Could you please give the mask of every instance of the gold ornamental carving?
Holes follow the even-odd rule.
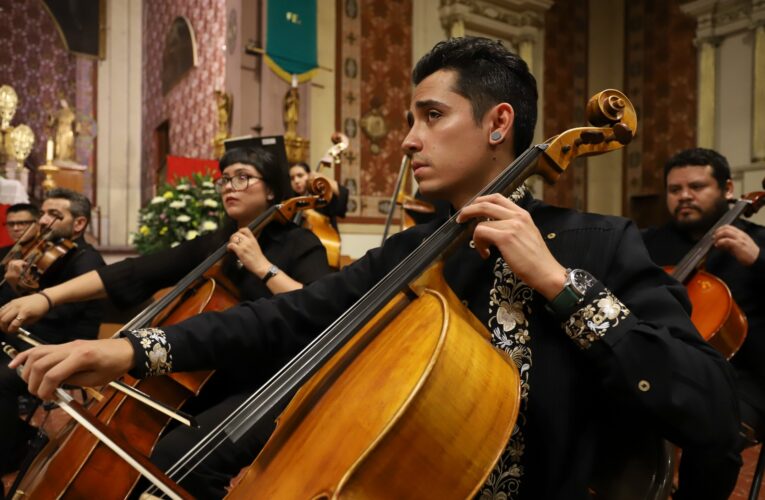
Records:
[[[217,113],[217,130],[213,142],[215,158],[221,158],[225,151],[224,141],[231,136],[231,119],[233,108],[233,99],[232,95],[220,90],[215,90],[215,97]]]
[[[55,150],[54,159],[72,163],[75,159],[75,139],[78,128],[75,122],[76,115],[65,99],[60,100],[61,108],[57,110],[49,115],[49,124],[52,128],[54,136]]]
[[[380,153],[381,149],[380,143],[387,134],[388,132],[388,127],[384,117],[378,108],[374,108],[365,114],[360,120],[360,125],[363,131],[371,141],[370,151],[376,155]]]
[[[299,113],[300,97],[297,85],[297,75],[292,75],[292,84],[285,95],[283,105],[283,119],[285,130],[284,139],[286,152],[288,161],[291,165],[296,163],[307,162],[310,140],[301,137],[297,133],[297,127],[299,119]]]

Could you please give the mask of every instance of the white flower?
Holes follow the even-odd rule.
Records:
[[[150,204],[158,204],[163,203],[166,201],[164,197],[160,196],[155,196],[150,202]]]
[[[606,296],[598,301],[597,305],[600,310],[600,313],[604,315],[608,319],[612,320],[616,318],[620,315],[621,311],[621,304],[611,296]]]
[[[214,183],[210,181],[203,181],[201,185],[206,188],[214,189]]]
[[[177,200],[172,202],[168,205],[172,208],[184,208],[186,205],[187,204],[183,201]]]
[[[217,223],[213,222],[215,221],[206,220],[201,224],[201,230],[204,231],[213,231],[217,229],[218,227]]]
[[[185,184],[180,184],[176,186],[176,190],[181,191],[189,191],[191,188],[192,187],[188,184],[187,184],[183,183]]]
[[[179,222],[184,223],[191,221],[191,217],[187,215],[183,214],[181,215],[180,215],[175,219]]]
[[[208,198],[207,198],[203,200],[203,206],[212,208],[216,208],[218,206],[218,202],[212,199]]]
[[[497,320],[506,332],[513,330],[518,323],[525,324],[525,316],[522,308],[522,304],[518,302],[509,303],[502,300],[497,311]]]
[[[181,242],[176,242],[178,241],[171,243],[170,247],[173,248],[181,244],[179,243]]]
[[[187,232],[185,236],[186,240],[191,240],[195,238],[200,235],[199,234],[198,231],[194,230],[191,230]]]

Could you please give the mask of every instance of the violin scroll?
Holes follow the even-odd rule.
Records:
[[[570,129],[547,140],[545,153],[539,161],[537,173],[541,174],[547,182],[554,183],[562,172],[566,170],[573,160],[579,157],[595,155],[622,148],[631,141],[637,131],[637,116],[633,105],[623,93],[614,89],[606,89],[591,97],[586,107],[587,119],[594,127],[582,127]]]

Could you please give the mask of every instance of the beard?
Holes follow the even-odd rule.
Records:
[[[696,238],[703,236],[729,209],[728,199],[720,198],[715,203],[713,207],[707,211],[703,211],[694,205],[702,214],[697,220],[678,220],[677,217],[679,210],[690,205],[678,205],[672,219],[673,224],[680,230]]]

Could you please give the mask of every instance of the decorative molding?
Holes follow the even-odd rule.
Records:
[[[523,41],[536,39],[537,35],[544,29],[545,13],[553,4],[554,0],[441,0],[439,12],[442,25],[447,32],[453,34],[479,34],[501,38],[517,46]]]
[[[680,7],[683,12],[697,20],[696,39],[697,43],[702,42],[711,42],[716,46],[720,39],[744,31],[752,29],[765,22],[765,0],[693,0],[682,3]]]

